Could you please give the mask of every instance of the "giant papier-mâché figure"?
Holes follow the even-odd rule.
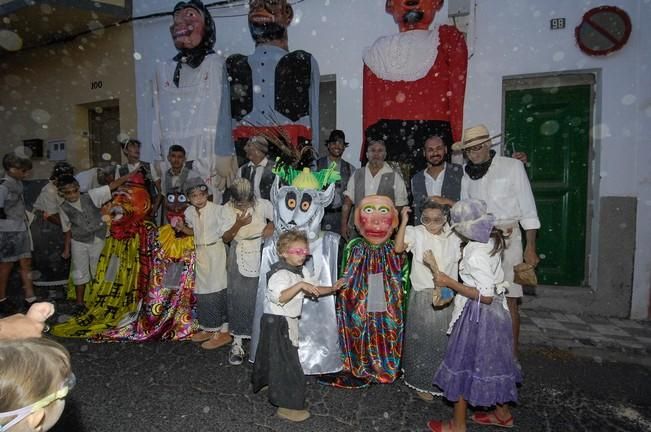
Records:
[[[462,33],[451,25],[442,25],[429,29],[437,12],[443,4],[443,0],[386,0],[386,11],[393,16],[399,27],[400,33],[379,38],[364,54],[363,87],[363,130],[366,137],[372,127],[373,134],[384,136],[387,147],[387,160],[399,161],[408,168],[407,178],[426,166],[422,151],[426,138],[432,135],[441,136],[448,147],[461,138],[467,65],[467,47]],[[361,151],[361,159],[365,160],[366,150],[365,139]]]
[[[248,14],[249,29],[255,44],[254,52],[247,56],[240,54],[231,55],[226,61],[226,77],[224,81],[224,102],[220,116],[220,124],[230,124],[231,128],[226,127],[219,129],[216,152],[219,156],[238,155],[240,164],[244,161],[243,146],[251,136],[275,134],[279,125],[287,142],[295,149],[310,145],[318,151],[319,144],[319,89],[320,75],[317,62],[311,54],[301,50],[289,51],[287,30],[293,18],[293,9],[287,0],[250,0]],[[271,154],[272,159],[277,155]]]
[[[344,263],[342,276],[346,284],[337,294],[336,307],[341,349],[343,353],[344,365],[342,373],[337,376],[323,377],[320,381],[324,384],[349,388],[363,387],[372,383],[391,383],[398,377],[403,343],[405,293],[408,279],[408,264],[405,254],[396,253],[391,238],[398,223],[398,213],[391,198],[380,195],[372,195],[364,198],[356,208],[354,216],[355,225],[361,236],[350,241],[344,251]]]
[[[130,322],[123,323],[116,328],[108,330],[94,339],[105,341],[125,341],[142,342],[156,340],[186,340],[198,329],[198,323],[194,316],[194,307],[196,300],[193,293],[195,280],[194,266],[196,257],[193,237],[174,230],[173,226],[184,220],[184,211],[190,205],[181,187],[169,190],[163,203],[168,224],[159,227],[157,239],[151,249],[151,269],[147,291],[142,299],[142,303],[137,316]]]
[[[95,277],[86,290],[85,302],[88,309],[85,313],[53,327],[52,332],[55,336],[86,338],[97,335],[108,329],[116,326],[125,318],[137,311],[140,302],[148,288],[151,265],[151,250],[156,238],[157,229],[147,218],[151,209],[151,200],[143,171],[134,172],[126,183],[113,192],[111,202],[102,209],[107,211],[103,219],[109,223],[109,236],[106,240],[99,260]]]
[[[215,153],[215,144],[219,109],[222,97],[223,59],[212,50],[215,43],[215,24],[207,7],[200,0],[190,0],[177,3],[173,10],[173,21],[170,30],[174,45],[178,52],[172,61],[160,62],[157,66],[153,87],[154,117],[153,115],[151,157],[159,165],[161,173],[165,171],[162,163],[165,159],[171,145],[180,145],[185,149],[187,158],[209,187],[221,190],[225,187],[226,176],[234,169],[227,164],[232,163],[232,158],[216,158]]]
[[[277,176],[272,189],[271,201],[274,207],[274,223],[276,231],[272,237],[266,241],[263,248],[250,351],[250,361],[254,362],[260,331],[260,322],[266,301],[267,276],[272,264],[278,261],[276,242],[281,232],[296,229],[306,231],[309,241],[310,257],[304,264],[320,285],[331,286],[337,281],[339,235],[328,231],[321,231],[321,222],[326,206],[330,204],[334,197],[336,181],[340,178],[339,173],[332,167],[313,174],[308,168],[298,171],[280,165],[276,171]],[[314,375],[338,372],[343,367],[339,345],[334,295],[311,299],[305,298],[299,323],[299,358],[305,374]],[[280,186],[280,177],[289,185]]]

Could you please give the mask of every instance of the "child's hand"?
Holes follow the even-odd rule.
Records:
[[[304,282],[301,288],[302,291],[312,297],[319,297],[320,293],[318,286],[305,282]]]
[[[178,218],[173,223],[173,228],[176,230],[174,231],[180,232],[183,230],[184,226],[182,219]]]
[[[404,206],[401,210],[401,220],[403,224],[406,224],[407,223],[409,219],[409,215],[411,212],[411,208],[408,206]]]
[[[440,271],[438,271],[435,277],[435,282],[436,286],[442,287],[440,286],[450,287],[451,283],[452,283],[456,282],[454,280],[444,273]]]
[[[26,315],[29,318],[39,322],[45,322],[48,318],[54,314],[54,304],[47,302],[39,302],[33,304],[29,309]]]
[[[345,286],[346,286],[346,279],[344,278],[339,278],[335,283],[333,287],[333,292],[336,291],[337,291]]]
[[[423,254],[423,263],[428,267],[435,277],[439,271],[438,265],[436,260],[431,250],[426,250]]]
[[[238,215],[237,215],[236,219],[236,223],[241,227],[250,224],[252,221],[252,215],[247,212],[246,212]]]
[[[66,260],[70,258],[70,250],[65,250],[65,248],[61,255],[62,258]]]

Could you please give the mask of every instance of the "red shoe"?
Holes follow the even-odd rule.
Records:
[[[471,419],[474,423],[482,425],[488,425],[506,428],[512,428],[514,424],[514,419],[512,415],[511,415],[506,419],[503,420],[498,418],[495,411],[485,412],[481,411],[479,412],[475,412],[471,417]]]
[[[430,431],[435,432],[445,432],[444,427],[447,427],[446,431],[452,431],[452,423],[450,420],[446,421],[431,420],[429,421],[428,421],[427,425]]]

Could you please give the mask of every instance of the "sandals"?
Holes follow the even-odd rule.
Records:
[[[514,424],[514,419],[512,415],[511,415],[506,419],[503,420],[498,418],[496,412],[494,411],[487,412],[481,411],[474,413],[471,417],[471,419],[474,423],[482,425],[488,425],[506,428],[512,428]]]
[[[452,422],[451,420],[443,421],[435,420],[431,420],[429,421],[428,421],[427,425],[430,431],[435,432],[444,432],[444,427],[447,427],[447,430],[450,431],[452,430]]]

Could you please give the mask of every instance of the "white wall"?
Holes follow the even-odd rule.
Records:
[[[594,136],[597,155],[593,188],[601,196],[638,197],[637,232],[633,297],[631,315],[636,318],[646,318],[651,284],[651,147],[651,52],[648,48],[651,32],[648,22],[651,18],[651,0],[610,0],[607,4],[623,8],[631,18],[633,30],[627,45],[622,49],[606,57],[590,57],[581,52],[574,38],[574,30],[587,10],[604,4],[593,1],[547,0],[543,1],[501,0],[476,0],[469,44],[472,48],[472,56],[470,61],[464,119],[465,124],[485,123],[492,131],[500,130],[502,123],[502,80],[505,76],[588,70],[598,72]],[[566,17],[565,30],[550,30],[550,19],[554,17]],[[592,254],[598,252],[598,245],[593,245]]]
[[[593,189],[599,196],[626,196],[638,198],[637,234],[632,316],[646,319],[651,285],[651,126],[651,52],[644,43],[651,39],[651,0],[610,0],[608,4],[618,6],[627,11],[633,22],[633,31],[628,43],[623,49],[605,58],[589,57],[580,51],[574,40],[574,28],[587,10],[602,4],[592,0],[528,0],[471,0],[474,4],[468,44],[471,49],[464,124],[486,123],[492,131],[499,131],[502,123],[502,79],[506,76],[574,71],[598,71],[595,138],[597,154]],[[337,126],[345,131],[351,145],[344,157],[357,164],[361,139],[361,94],[362,50],[380,36],[397,32],[397,27],[384,11],[385,0],[305,0],[295,5],[295,21],[289,31],[290,49],[303,49],[312,53],[318,60],[322,74],[337,74]],[[139,119],[139,137],[147,142],[151,117],[151,92],[148,82],[152,77],[156,62],[171,58],[175,53],[168,30],[172,18],[168,17],[139,21],[134,25]],[[249,35],[244,7],[213,10],[218,32],[216,48],[224,55],[253,52],[253,43]],[[134,17],[171,10],[177,0],[140,0],[134,2]],[[566,29],[553,31],[548,28],[551,17],[566,17]],[[437,17],[437,22],[447,21],[444,9]],[[593,245],[592,255],[598,252],[598,245]]]

